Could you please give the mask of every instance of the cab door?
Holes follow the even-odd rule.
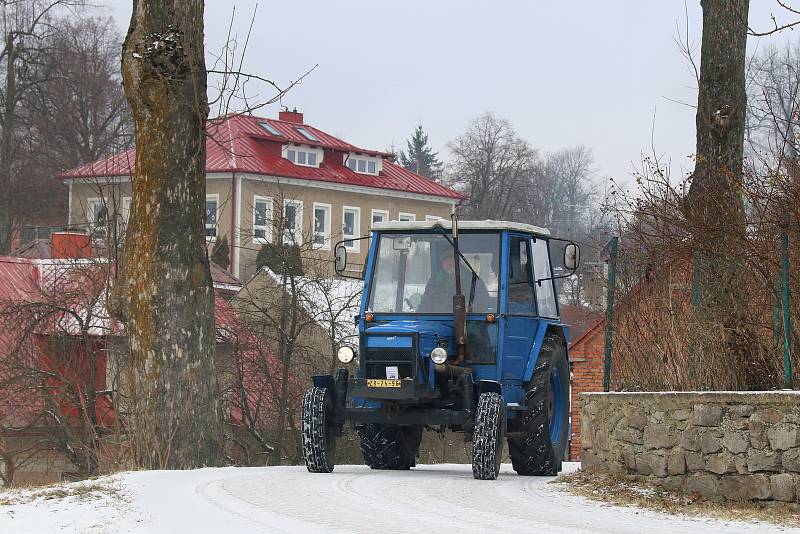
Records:
[[[536,318],[536,306],[532,268],[531,241],[528,235],[510,233],[506,253],[507,289],[503,351],[502,380],[518,383],[522,378],[533,343],[535,333],[538,322]]]

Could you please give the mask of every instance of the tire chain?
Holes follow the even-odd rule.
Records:
[[[325,406],[326,388],[310,387],[304,394],[302,402],[302,415],[301,428],[303,455],[308,471],[314,473],[331,473],[334,468],[334,459],[328,457],[329,450],[327,441],[329,437],[326,433],[326,419]]]
[[[473,452],[472,467],[474,478],[481,480],[493,480],[497,478],[497,455],[502,453],[502,450],[498,451],[498,447],[502,448],[502,431],[498,432],[498,426],[505,425],[505,416],[503,408],[504,402],[503,397],[496,393],[484,393],[480,395],[476,415],[475,429],[473,435]]]
[[[373,469],[384,470],[406,470],[416,465],[416,457],[419,447],[419,440],[411,444],[410,450],[401,427],[393,425],[369,424],[358,430],[360,441],[360,446],[366,465]]]

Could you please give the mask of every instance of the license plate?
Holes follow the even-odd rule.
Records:
[[[377,379],[367,379],[367,386],[371,388],[373,387],[384,388],[397,388],[401,387],[401,380]]]

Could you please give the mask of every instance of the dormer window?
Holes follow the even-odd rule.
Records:
[[[355,172],[362,174],[378,175],[382,168],[382,162],[381,158],[376,157],[353,155],[355,154],[347,154],[345,157],[345,163],[348,168]]]
[[[282,150],[282,155],[284,158],[297,165],[312,167],[318,167],[322,160],[322,150],[320,149],[290,145],[285,145]]]
[[[269,123],[264,121],[260,121],[259,123],[258,121],[259,126],[260,126],[270,134],[277,137],[283,137],[283,136],[279,130]]]

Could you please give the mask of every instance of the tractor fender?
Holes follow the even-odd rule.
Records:
[[[315,387],[326,388],[331,395],[335,390],[335,381],[333,375],[314,375],[312,378],[312,382]]]
[[[492,380],[480,380],[478,386],[478,395],[488,392],[496,393],[502,395],[502,387],[500,383],[496,381]]]
[[[563,331],[566,326],[544,321],[541,321],[538,326],[536,332],[533,345],[528,360],[523,377],[523,383],[530,381],[538,360],[538,357],[543,345],[547,332],[551,332],[560,336],[563,340],[567,334]]]

